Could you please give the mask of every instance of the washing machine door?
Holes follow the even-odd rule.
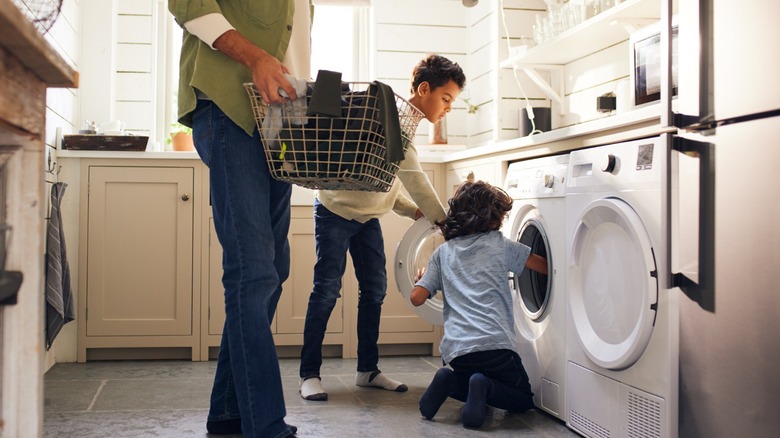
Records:
[[[414,277],[420,268],[427,268],[428,262],[434,250],[445,241],[438,227],[432,226],[426,218],[419,218],[407,231],[397,246],[395,261],[395,273],[396,283],[407,304],[412,307],[417,314],[432,324],[443,326],[443,306],[442,295],[439,290],[435,297],[427,300],[423,305],[415,307],[410,302],[410,294],[414,286]]]
[[[595,363],[604,368],[616,370],[628,368],[638,360],[647,346],[652,333],[658,298],[658,285],[656,265],[649,236],[638,214],[624,201],[614,198],[606,198],[593,201],[587,205],[580,216],[572,237],[569,257],[570,263],[567,281],[572,322],[586,354]]]
[[[510,284],[516,304],[518,324],[518,330],[522,336],[530,340],[534,340],[540,336],[543,329],[538,324],[542,323],[548,314],[548,308],[551,301],[552,277],[529,269],[524,269],[520,275],[510,274]],[[511,233],[506,237],[524,244],[531,248],[531,252],[546,258],[548,262],[548,272],[553,273],[553,260],[547,235],[547,227],[545,219],[537,208],[529,204],[521,206],[515,211],[510,219]]]

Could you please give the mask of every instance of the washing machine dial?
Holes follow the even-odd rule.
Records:
[[[543,177],[543,183],[544,187],[549,188],[553,188],[553,187],[555,183],[555,176],[551,174],[544,174]]]
[[[618,158],[612,154],[608,154],[602,159],[601,166],[601,171],[609,173],[616,174],[619,168]]]

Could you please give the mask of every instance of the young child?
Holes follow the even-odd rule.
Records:
[[[547,259],[531,253],[530,247],[505,238],[499,230],[512,205],[512,200],[505,192],[482,181],[469,182],[462,184],[450,200],[446,219],[438,223],[446,241],[434,251],[429,261],[427,270],[421,270],[409,300],[416,306],[420,306],[440,289],[444,297],[444,335],[440,347],[442,359],[453,368],[440,368],[419,402],[420,413],[429,421],[433,418],[448,396],[464,402],[461,418],[464,426],[477,428],[483,425],[487,405],[513,412],[523,412],[534,407],[528,376],[517,353],[512,299],[508,279],[509,270],[519,275],[525,267],[547,275]]]
[[[379,219],[391,210],[400,215],[415,219],[424,215],[431,223],[444,219],[445,211],[428,178],[421,168],[414,145],[409,145],[404,158],[400,163],[397,177],[389,192],[372,192],[320,190],[315,201],[314,210],[317,259],[314,269],[314,287],[309,299],[305,323],[300,368],[300,396],[307,400],[325,401],[328,396],[321,382],[322,347],[328,320],[340,294],[342,278],[345,272],[347,251],[351,254],[359,287],[358,302],[357,331],[358,336],[356,385],[380,388],[391,391],[403,392],[408,389],[406,385],[383,374],[378,367],[378,342],[381,310],[387,287],[385,250]],[[460,66],[444,57],[434,54],[423,58],[414,68],[411,79],[411,95],[409,102],[424,113],[426,119],[435,124],[446,115],[465,85],[465,76]],[[411,196],[411,201],[401,194],[401,183]]]

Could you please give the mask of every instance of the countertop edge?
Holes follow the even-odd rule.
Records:
[[[509,153],[577,137],[590,136],[621,128],[626,128],[655,120],[660,120],[659,105],[652,105],[624,113],[553,130],[548,132],[520,138],[511,139],[477,147],[470,148],[460,145],[417,145],[419,161],[423,163],[447,163],[500,153]],[[58,158],[99,158],[122,159],[201,159],[196,151],[188,152],[166,151],[162,152],[104,151],[69,150],[57,149]],[[451,149],[462,149],[455,151]]]
[[[561,128],[535,135],[501,141],[444,155],[441,162],[445,163],[480,157],[493,154],[518,151],[526,148],[535,147],[577,137],[592,135],[620,128],[626,128],[655,120],[660,120],[660,104],[653,104],[624,113],[615,115]]]

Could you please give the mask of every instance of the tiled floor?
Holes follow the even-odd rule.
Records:
[[[85,364],[57,364],[45,374],[45,402],[44,437],[204,437],[209,395],[216,362],[160,361],[138,362],[92,362]],[[433,422],[422,419],[416,404],[439,366],[439,358],[421,356],[409,357],[384,357],[380,359],[380,368],[390,376],[407,384],[410,390],[405,393],[396,393],[370,388],[361,388],[354,385],[356,362],[350,359],[326,359],[322,369],[323,384],[329,393],[329,402],[313,402],[302,400],[298,393],[298,359],[280,359],[288,415],[285,421],[298,427],[298,437],[466,437],[479,436],[502,437],[577,437],[562,422],[542,412],[532,411],[521,414],[510,414],[498,409],[492,410],[485,425],[480,430],[464,429],[459,420],[460,402],[449,399],[443,406]]]

